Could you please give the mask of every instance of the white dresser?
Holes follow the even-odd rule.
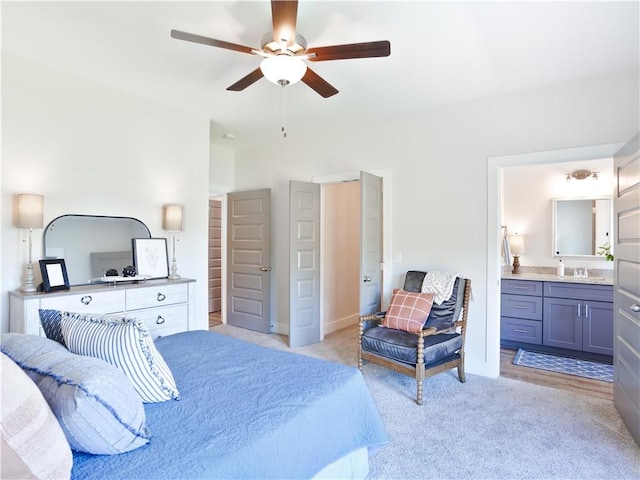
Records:
[[[143,319],[154,338],[193,329],[195,308],[194,295],[195,280],[185,278],[176,280],[149,280],[138,283],[122,283],[115,285],[90,285],[73,287],[69,290],[46,293],[24,293],[17,291],[10,292],[10,331],[44,336],[39,317],[38,309],[52,309],[71,312],[104,314],[109,313],[124,313],[128,316]]]

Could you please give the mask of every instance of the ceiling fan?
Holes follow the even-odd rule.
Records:
[[[273,31],[263,35],[260,48],[254,48],[171,29],[171,37],[178,39],[264,57],[259,67],[226,89],[232,91],[241,91],[264,77],[282,87],[301,81],[326,99],[338,93],[336,89],[307,66],[304,60],[314,62],[345,59],[379,57],[390,56],[390,41],[380,41],[307,48],[306,38],[296,32],[298,0],[271,0]]]

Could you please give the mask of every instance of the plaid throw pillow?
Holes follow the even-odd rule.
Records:
[[[415,333],[419,332],[423,327],[427,319],[433,303],[434,294],[430,293],[419,293],[409,292],[395,288],[385,316],[382,321],[382,326],[389,328]]]

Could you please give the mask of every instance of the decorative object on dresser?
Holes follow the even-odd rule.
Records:
[[[21,229],[28,229],[28,261],[26,268],[23,285],[20,290],[23,292],[35,292],[32,257],[32,232],[34,228],[43,228],[43,196],[36,194],[18,194],[16,198],[17,220],[17,227]]]
[[[403,288],[394,294],[387,311],[369,315],[361,316],[359,324],[358,365],[361,370],[365,360],[415,378],[417,386],[416,404],[421,405],[423,400],[423,383],[425,378],[457,367],[459,382],[465,382],[464,365],[464,348],[471,284],[471,280],[452,275],[453,288],[440,304],[433,293],[424,293],[423,284],[429,272],[417,271],[407,271]]]
[[[177,266],[175,250],[176,244],[176,233],[182,231],[183,213],[183,207],[180,205],[165,205],[163,208],[163,228],[172,234],[172,250],[171,273],[168,278],[173,280],[181,278],[177,273]]]
[[[513,267],[512,274],[520,274],[520,265],[519,256],[525,253],[524,237],[516,232],[514,235],[509,235],[510,250],[513,255]]]
[[[48,293],[25,294],[17,290],[9,292],[10,332],[45,336],[40,319],[39,310],[53,310],[80,313],[106,314],[113,313],[123,314],[143,320],[153,338],[189,330],[194,328],[195,296],[195,280],[182,278],[174,281],[164,279],[150,280],[140,283],[129,283],[103,284],[73,287],[67,291],[59,291]]]
[[[50,260],[44,259],[46,260],[40,260],[39,262],[43,283],[42,287],[44,292],[63,290],[68,290],[70,287],[65,263],[64,259],[56,259]]]
[[[152,279],[163,278],[167,278],[169,274],[168,262],[167,245],[165,238],[133,238],[132,242],[134,265],[137,272],[140,276]]]

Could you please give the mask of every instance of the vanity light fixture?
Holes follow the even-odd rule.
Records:
[[[512,274],[521,274],[519,256],[525,253],[525,248],[523,235],[515,234],[509,236],[509,242],[511,251],[513,255],[513,267]]]
[[[165,205],[163,208],[163,228],[172,234],[172,251],[171,274],[167,277],[173,280],[181,278],[177,273],[177,265],[175,251],[176,237],[176,233],[182,231],[183,213],[183,209],[181,205]]]
[[[583,180],[590,177],[594,179],[594,180],[598,180],[598,174],[599,173],[584,169],[580,169],[572,172],[566,175],[566,181],[569,182],[573,179],[579,180]]]
[[[23,285],[20,290],[23,292],[34,292],[37,290],[34,284],[33,266],[32,259],[32,232],[34,228],[43,228],[43,196],[36,194],[18,194],[16,199],[17,203],[17,214],[16,218],[17,222],[17,227],[23,229],[28,229],[28,261]]]

